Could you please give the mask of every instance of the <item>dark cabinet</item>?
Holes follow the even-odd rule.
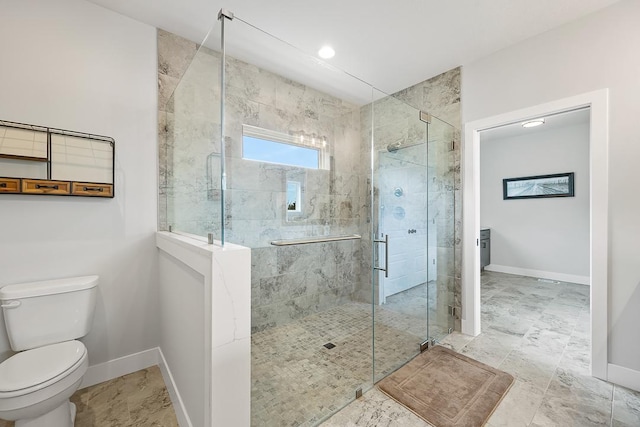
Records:
[[[485,267],[490,264],[490,229],[481,229],[480,234],[480,254],[481,270],[484,270]]]

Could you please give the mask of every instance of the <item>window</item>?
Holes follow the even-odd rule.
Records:
[[[297,213],[302,212],[301,187],[301,183],[297,181],[287,181],[287,212],[293,212]]]
[[[292,145],[290,144],[243,136],[243,157],[244,159],[302,167],[314,169],[318,169],[319,165],[319,151],[316,149]]]
[[[298,137],[291,135],[283,134],[251,126],[243,125],[242,159],[271,163],[293,166],[311,169],[328,169],[327,153],[325,138],[306,137],[303,135]]]

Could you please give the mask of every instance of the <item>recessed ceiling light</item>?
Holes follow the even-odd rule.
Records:
[[[544,117],[540,119],[536,119],[528,121],[522,123],[522,127],[527,128],[535,127],[541,125],[545,123]]]
[[[321,58],[326,59],[332,58],[335,54],[335,52],[333,48],[327,45],[324,45],[318,52],[318,54]]]

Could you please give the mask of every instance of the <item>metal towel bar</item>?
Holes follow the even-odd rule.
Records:
[[[361,236],[357,234],[350,235],[328,236],[309,237],[311,238],[294,239],[280,240],[271,241],[271,245],[278,246],[283,246],[304,244],[315,243],[330,242],[335,241],[348,240],[361,239]]]

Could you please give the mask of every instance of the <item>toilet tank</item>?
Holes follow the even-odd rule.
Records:
[[[15,351],[20,351],[83,337],[89,332],[92,324],[97,292],[98,276],[86,276],[9,285],[0,288],[0,302],[11,347]]]

